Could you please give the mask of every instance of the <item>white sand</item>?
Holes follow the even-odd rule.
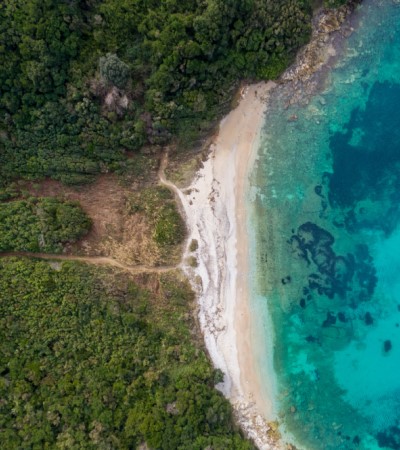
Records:
[[[171,184],[180,197],[186,215],[189,237],[186,259],[195,254],[199,264],[195,270],[185,263],[182,268],[188,275],[198,293],[200,323],[208,351],[215,366],[225,373],[225,381],[219,387],[232,403],[241,426],[261,450],[284,448],[282,443],[272,443],[267,433],[269,427],[267,421],[274,420],[273,401],[273,379],[260,381],[260,373],[255,360],[258,349],[252,341],[248,278],[248,234],[246,228],[245,192],[247,187],[249,172],[253,165],[266,106],[264,99],[274,84],[270,82],[247,87],[238,106],[221,122],[218,136],[213,144],[210,156],[188,190],[178,190]],[[337,27],[327,26],[334,14],[335,22],[342,23],[347,14],[344,10],[330,11],[320,17],[314,29],[312,41],[300,54],[295,65],[282,77],[295,83],[309,79],[312,74],[328,62],[324,55],[332,56],[332,37],[327,39]],[[190,254],[189,247],[192,238],[199,242],[198,251]],[[315,84],[310,82],[309,93],[315,88]]]
[[[239,105],[221,122],[218,136],[212,146],[210,156],[189,188],[178,192],[184,208],[190,235],[188,245],[195,238],[200,246],[195,253],[186,252],[186,257],[196,255],[199,265],[195,270],[186,264],[183,268],[193,282],[198,292],[200,322],[206,345],[215,367],[219,368],[225,373],[225,380],[218,387],[231,400],[241,425],[260,449],[275,449],[267,434],[268,426],[266,420],[272,419],[272,402],[263,394],[267,390],[260,388],[259,374],[256,368],[252,349],[247,279],[248,269],[248,251],[244,194],[248,181],[248,175],[254,159],[265,110],[265,96],[274,83],[261,83],[245,88]]]

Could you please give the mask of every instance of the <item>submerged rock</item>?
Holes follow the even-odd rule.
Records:
[[[392,426],[384,431],[380,432],[376,435],[377,440],[380,448],[392,449],[395,450],[400,448],[400,428],[396,426]]]
[[[372,325],[374,321],[370,313],[368,311],[365,315],[365,324],[368,325]]]
[[[328,327],[332,325],[336,324],[337,318],[336,320],[336,316],[333,313],[329,312],[328,311],[326,320],[324,321],[322,326],[324,327]]]
[[[392,344],[390,340],[385,340],[384,345],[384,352],[387,353],[392,349]]]

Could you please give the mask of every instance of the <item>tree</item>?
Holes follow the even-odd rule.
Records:
[[[124,89],[128,81],[130,76],[129,71],[130,73],[129,66],[122,61],[114,54],[109,53],[105,56],[100,58],[99,63],[99,69],[101,77],[107,82],[121,89]]]

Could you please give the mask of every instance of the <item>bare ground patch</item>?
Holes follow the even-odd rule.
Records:
[[[103,256],[112,258],[126,265],[135,265],[142,264],[150,266],[155,266],[165,263],[166,257],[153,238],[153,229],[145,214],[138,212],[132,213],[128,207],[128,197],[134,193],[140,196],[141,187],[157,183],[157,171],[153,170],[146,182],[121,182],[120,178],[112,173],[99,176],[95,182],[89,185],[74,187],[70,187],[53,180],[47,180],[36,182],[18,182],[18,189],[24,196],[53,197],[61,199],[78,201],[83,209],[91,219],[93,224],[90,232],[78,243],[67,246],[65,253],[86,256]],[[171,252],[174,261],[180,258],[180,247]]]

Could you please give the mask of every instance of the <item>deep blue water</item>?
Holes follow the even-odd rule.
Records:
[[[366,0],[353,19],[354,32],[346,41],[340,43],[336,60],[328,72],[319,76],[320,87],[311,97],[287,107],[293,93],[289,86],[277,88],[271,95],[259,157],[252,178],[253,192],[258,192],[252,202],[253,216],[257,219],[253,231],[256,242],[254,260],[256,275],[252,308],[272,322],[273,366],[276,376],[277,412],[282,432],[300,449],[400,449],[400,3],[393,0]]]

